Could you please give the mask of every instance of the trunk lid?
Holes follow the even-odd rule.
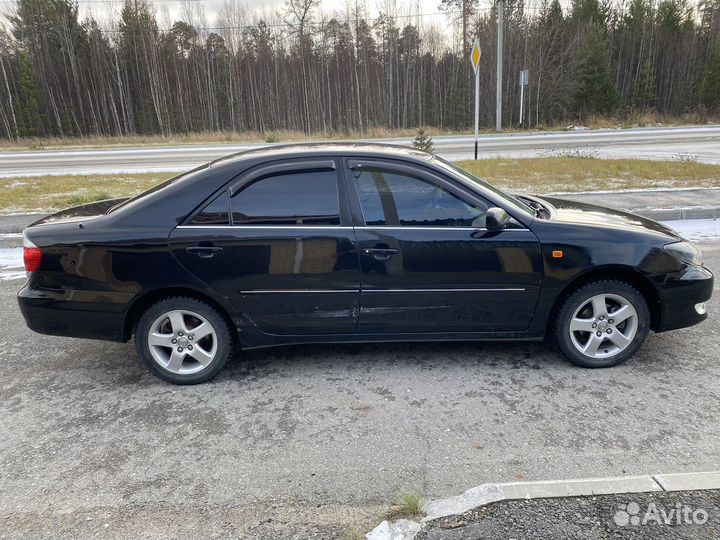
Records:
[[[81,221],[86,221],[106,214],[109,209],[128,199],[126,198],[120,198],[116,199],[111,199],[89,203],[65,209],[42,218],[32,223],[29,227],[40,225],[63,223],[69,223]]]

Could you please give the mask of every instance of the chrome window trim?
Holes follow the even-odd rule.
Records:
[[[299,225],[218,225],[180,225],[175,228],[178,229],[206,229],[210,228],[221,229],[239,230],[246,229],[266,229],[273,230],[292,229],[315,230],[353,230],[353,226],[343,226],[329,225],[325,226]]]
[[[488,228],[470,227],[453,227],[445,226],[447,227],[435,226],[388,226],[384,225],[370,226],[366,225],[364,226],[356,226],[355,229],[362,230],[374,230],[381,229],[390,230],[417,230],[462,231],[487,232]],[[500,231],[530,231],[526,228],[504,228]]]
[[[275,230],[290,229],[329,230],[419,230],[444,231],[457,231],[488,232],[487,228],[461,227],[436,227],[414,226],[340,226],[329,225],[327,226],[297,225],[209,225],[178,225],[175,229],[230,229],[234,230],[247,229],[277,229]],[[504,232],[526,232],[530,229],[524,228],[506,228],[500,230]]]

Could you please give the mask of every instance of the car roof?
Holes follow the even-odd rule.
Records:
[[[246,161],[287,158],[294,158],[332,155],[339,156],[347,156],[413,158],[428,161],[432,160],[432,154],[409,147],[396,144],[356,142],[324,142],[320,143],[299,143],[264,146],[236,153],[217,159],[210,163],[211,167],[220,165],[239,164]]]

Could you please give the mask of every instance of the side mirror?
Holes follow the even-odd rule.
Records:
[[[496,207],[491,207],[486,212],[486,228],[488,231],[492,231],[504,229],[510,221],[510,217],[504,209]]]

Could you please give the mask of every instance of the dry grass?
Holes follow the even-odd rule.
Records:
[[[420,495],[412,492],[400,494],[394,504],[390,508],[386,514],[384,519],[393,520],[404,518],[416,518],[422,514],[422,499]]]
[[[527,159],[495,159],[459,162],[460,165],[479,177],[510,191],[539,193],[588,191],[622,189],[681,187],[720,187],[720,165],[709,165],[688,161],[606,160],[590,158],[568,157],[548,157]],[[0,186],[3,196],[0,200],[0,213],[35,211],[40,212],[51,211],[103,199],[132,196],[171,177],[175,173],[145,173],[101,176],[52,176],[0,179]]]
[[[688,125],[701,125],[719,121],[718,117],[699,111],[689,112],[679,116],[674,116],[665,114],[661,114],[653,111],[629,111],[626,115],[619,117],[593,116],[583,121],[578,121],[577,125],[581,124],[592,129],[615,128],[654,127]]]
[[[364,131],[334,132],[320,132],[309,134],[297,131],[281,130],[270,130],[264,133],[251,131],[239,132],[230,131],[216,132],[204,132],[170,135],[91,136],[80,138],[24,138],[17,141],[0,140],[0,150],[48,150],[58,148],[98,148],[155,145],[159,146],[193,144],[237,144],[275,142],[298,142],[324,140],[362,139],[408,138],[415,137],[416,129],[392,129],[376,127]],[[464,134],[468,132],[427,128],[430,136],[442,136]]]
[[[52,176],[0,179],[0,189],[3,195],[0,201],[0,211],[7,213],[28,211],[47,212],[100,200],[134,195],[173,176],[173,173],[152,173],[103,176]]]
[[[462,161],[457,164],[475,175],[497,186],[511,191],[540,193],[635,189],[697,187],[720,187],[720,165],[703,164],[691,161],[607,160],[582,157],[545,157],[528,159],[493,159],[473,161]]]

